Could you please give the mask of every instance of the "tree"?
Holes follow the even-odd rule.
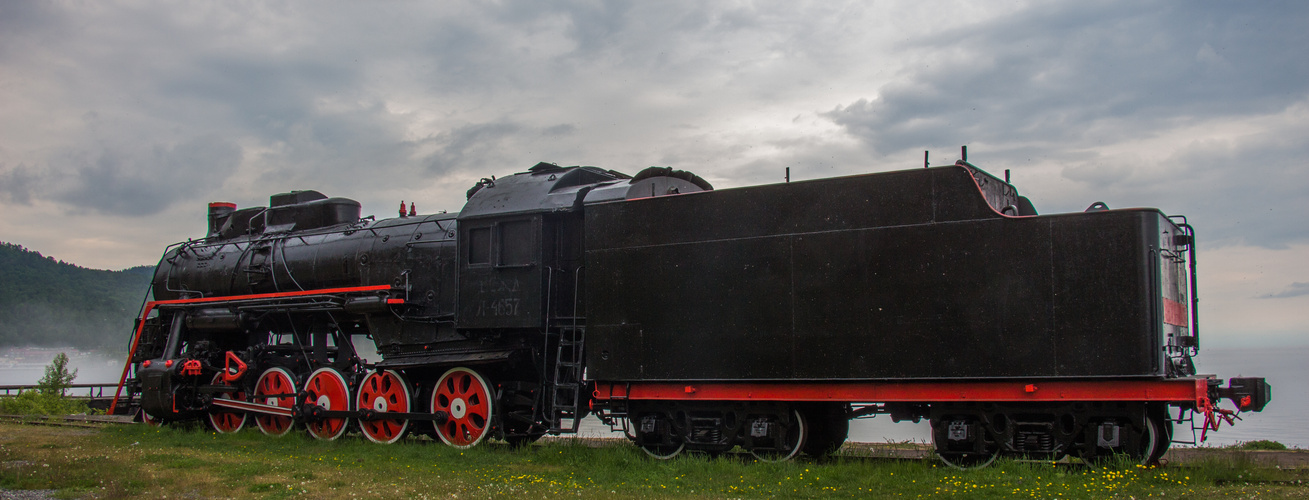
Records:
[[[45,375],[38,383],[38,390],[41,394],[58,396],[62,397],[67,388],[71,386],[73,381],[77,375],[77,370],[75,369],[70,373],[67,368],[68,358],[65,353],[61,352],[55,356],[51,364],[45,367]]]

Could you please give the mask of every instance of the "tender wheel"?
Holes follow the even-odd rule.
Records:
[[[458,367],[448,371],[440,377],[433,391],[430,403],[430,412],[444,412],[449,416],[444,423],[435,423],[436,434],[445,444],[458,448],[469,448],[478,444],[487,436],[493,409],[493,397],[489,384],[476,372],[468,368]]]
[[[395,371],[388,370],[371,372],[365,377],[358,390],[355,407],[361,410],[371,410],[377,413],[379,418],[386,413],[407,413],[411,411],[411,394],[403,378]],[[403,437],[408,427],[408,419],[374,419],[360,421],[360,428],[365,437],[373,442],[387,444],[394,443]]]
[[[934,448],[941,461],[953,468],[965,470],[983,468],[994,462],[999,454],[999,447],[988,434],[984,425],[971,418],[955,416],[932,422],[932,435]]]
[[[772,424],[778,426],[775,437],[771,431],[766,433],[773,438],[769,446],[758,446],[759,441],[755,441],[755,446],[751,447],[750,451],[759,461],[776,462],[790,460],[800,453],[804,447],[809,433],[807,419],[797,410],[792,410],[792,419],[789,423],[773,422]]]
[[[295,405],[296,384],[290,372],[282,367],[267,369],[257,380],[253,400],[257,403],[278,406],[290,409]],[[294,421],[291,417],[263,414],[256,414],[255,419],[256,426],[266,435],[277,436],[285,435],[292,427]]]
[[[1166,411],[1158,414],[1152,414],[1147,417],[1147,424],[1153,426],[1155,437],[1155,444],[1148,457],[1147,464],[1157,464],[1170,447],[1172,441],[1173,431],[1173,422],[1168,418]]]
[[[672,459],[681,453],[685,448],[685,443],[679,433],[675,430],[667,413],[657,412],[638,412],[636,418],[630,419],[628,428],[633,430],[634,434],[626,436],[647,454],[655,459],[664,460]]]
[[[679,442],[674,445],[641,445],[640,447],[645,453],[654,458],[660,460],[669,460],[679,455],[685,448],[685,443]]]
[[[315,405],[325,411],[350,411],[350,390],[344,377],[336,370],[332,368],[320,368],[311,374],[305,385],[305,393],[304,404]],[[349,424],[349,418],[327,418],[308,415],[306,427],[310,435],[320,440],[335,440],[344,433]]]
[[[805,412],[809,428],[802,451],[810,456],[819,457],[825,456],[837,451],[848,438],[849,424],[849,419],[846,415],[847,405],[823,405],[810,408]]]
[[[1153,463],[1166,451],[1170,443],[1163,420],[1154,416],[1147,416],[1144,421],[1144,427],[1139,431],[1133,426],[1119,419],[1103,421],[1091,424],[1095,436],[1086,446],[1094,448],[1094,454],[1089,461],[1093,466],[1108,463],[1117,456],[1125,457],[1134,463],[1143,465]]]
[[[247,414],[243,412],[235,412],[228,409],[215,406],[211,406],[207,419],[210,427],[218,433],[233,433],[242,429],[247,420]],[[246,399],[246,392],[234,387],[233,391],[215,394],[215,398],[243,401]],[[223,372],[218,372],[213,379],[210,385],[225,385],[222,379]]]

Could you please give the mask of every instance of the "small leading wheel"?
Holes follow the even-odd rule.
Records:
[[[350,390],[343,376],[334,368],[320,368],[311,374],[305,385],[305,393],[304,404],[315,405],[323,411],[350,411]],[[350,419],[341,417],[329,417],[309,415],[306,427],[310,435],[321,440],[334,440],[343,435],[348,426]]]
[[[290,372],[283,368],[277,367],[266,370],[257,380],[252,402],[291,409],[294,405],[297,389],[293,378]],[[255,424],[265,435],[278,436],[284,435],[292,428],[293,422],[292,417],[266,414],[259,414],[255,416]]]
[[[791,410],[792,417],[790,422],[785,424],[778,422],[773,423],[777,426],[777,436],[772,441],[773,446],[769,447],[752,446],[750,452],[758,460],[768,462],[780,462],[792,459],[804,448],[809,431],[806,419],[798,410]]]
[[[140,409],[139,412],[143,423],[149,426],[154,427],[161,427],[163,423],[162,419],[158,419],[151,416],[144,409]]]
[[[365,377],[358,390],[355,407],[361,410],[373,410],[377,415],[373,420],[360,420],[360,428],[365,437],[372,442],[387,444],[394,443],[403,437],[408,427],[408,419],[382,419],[386,413],[407,413],[411,411],[411,394],[403,378],[395,370],[372,371]]]
[[[493,394],[489,385],[482,376],[469,368],[460,367],[451,369],[440,377],[433,391],[430,403],[431,413],[444,412],[448,417],[445,422],[435,423],[435,429],[438,437],[446,444],[458,448],[469,448],[478,444],[487,436],[493,409]]]
[[[242,429],[247,420],[247,413],[239,411],[233,411],[229,409],[211,405],[207,418],[210,428],[219,433],[233,433]],[[232,391],[214,394],[215,399],[225,399],[242,401],[246,400],[246,392],[234,387]],[[213,379],[210,385],[226,385],[222,378],[223,372],[218,372]]]

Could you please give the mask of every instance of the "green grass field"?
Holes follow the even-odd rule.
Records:
[[[498,442],[463,451],[415,437],[387,447],[350,436],[331,442],[314,441],[298,433],[274,439],[248,429],[234,435],[217,435],[205,429],[152,428],[142,425],[106,426],[101,428],[51,427],[0,423],[0,489],[56,489],[58,497],[135,498],[482,498],[486,497],[655,498],[865,497],[882,498],[950,497],[955,498],[1309,498],[1309,477],[1297,471],[1261,468],[1239,459],[1157,468],[1120,464],[1095,470],[1079,465],[1001,461],[981,471],[953,471],[932,460],[895,460],[843,455],[818,461],[805,459],[786,463],[761,463],[739,455],[711,457],[689,453],[669,462],[649,459],[639,450],[620,441],[598,446],[579,440],[557,440],[516,450]]]

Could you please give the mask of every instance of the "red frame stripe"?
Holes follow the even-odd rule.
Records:
[[[284,298],[341,293],[355,293],[388,290],[393,288],[389,285],[369,285],[371,286],[351,287],[259,294],[207,297],[191,299],[178,299],[148,302],[142,312],[134,336],[129,354],[126,361],[112,402],[108,414],[113,415],[139,344],[140,337],[145,322],[154,308],[163,305],[192,304]]]

